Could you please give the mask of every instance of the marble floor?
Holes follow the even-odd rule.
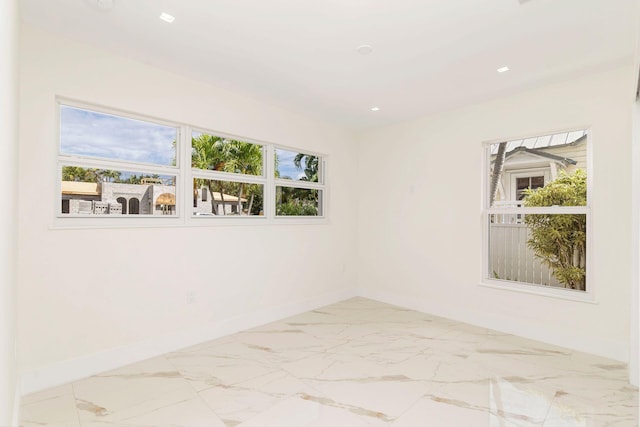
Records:
[[[22,426],[109,427],[197,427],[320,427],[420,427],[603,426],[638,426],[638,390],[628,384],[625,364],[361,298],[355,298],[306,313],[25,397],[22,403]]]

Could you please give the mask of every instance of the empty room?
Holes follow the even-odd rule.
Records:
[[[633,0],[242,0],[0,0],[0,170],[4,205],[0,212],[0,426],[111,427],[331,427],[638,426],[640,235],[640,2]]]

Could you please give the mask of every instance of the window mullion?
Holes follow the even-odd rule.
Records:
[[[266,148],[267,154],[266,159],[265,172],[267,181],[267,185],[265,185],[265,190],[264,211],[269,221],[271,221],[275,218],[276,194],[275,171],[275,148],[273,144],[269,144]]]
[[[192,199],[193,195],[193,180],[191,172],[191,139],[192,131],[191,127],[187,125],[180,128],[182,134],[179,139],[180,143],[179,157],[180,175],[182,181],[180,198],[182,207],[181,212],[184,224],[189,223],[191,219],[191,213],[193,210],[193,203]]]

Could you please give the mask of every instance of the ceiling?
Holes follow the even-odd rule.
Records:
[[[20,0],[22,19],[28,23],[199,80],[352,129],[361,129],[384,125],[476,102],[619,65],[633,64],[638,20],[638,2],[634,0]],[[171,25],[158,18],[163,11],[176,17]],[[367,55],[358,54],[357,48],[365,43],[374,49]],[[511,70],[500,74],[496,69],[507,65]]]

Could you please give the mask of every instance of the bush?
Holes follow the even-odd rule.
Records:
[[[277,208],[277,215],[290,216],[317,216],[317,209],[316,202],[311,200],[299,199],[294,199],[287,202],[280,204]]]
[[[582,290],[586,290],[586,214],[526,214],[525,221],[530,230],[530,237],[527,243],[541,261],[551,268],[555,277],[568,288]],[[522,202],[525,207],[554,206],[586,206],[586,171],[577,169],[573,174],[569,175],[563,172],[558,178],[545,186],[534,190],[526,190],[526,195]]]

